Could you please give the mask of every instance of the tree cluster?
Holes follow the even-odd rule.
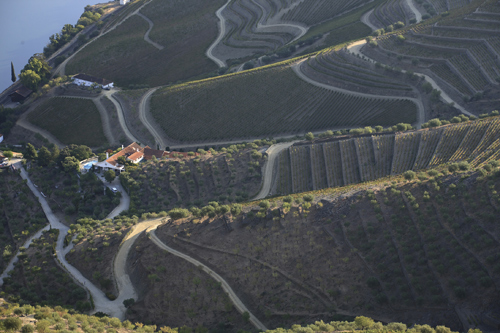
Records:
[[[86,7],[85,12],[81,16],[75,26],[71,24],[65,24],[60,33],[56,33],[49,37],[49,42],[44,48],[43,54],[48,57],[54,53],[71,40],[76,34],[82,30],[87,26],[99,20],[103,12],[102,8],[96,11],[92,11],[91,7]]]
[[[70,171],[78,172],[79,170],[80,161],[87,159],[93,155],[92,151],[89,147],[82,145],[70,145],[60,150],[57,146],[52,144],[49,148],[43,146],[37,151],[31,143],[28,143],[23,153],[24,158],[29,161],[36,161],[41,166],[46,167],[52,164],[56,164],[63,168],[64,171],[69,173]]]
[[[43,54],[37,53],[32,56],[29,60],[28,63],[20,73],[19,77],[23,85],[31,90],[36,91],[39,85],[48,82],[52,68],[48,64]]]

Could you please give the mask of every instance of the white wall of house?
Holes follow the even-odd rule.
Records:
[[[76,78],[74,78],[73,81],[74,84],[81,86],[85,86],[89,87],[92,86],[93,82],[88,81]],[[114,87],[114,83],[110,83],[110,84],[102,86],[102,87],[106,89],[110,89]]]
[[[86,81],[81,79],[75,78],[73,81],[74,84],[81,86],[86,86],[90,87],[93,83],[94,82]]]
[[[120,5],[126,5],[129,1],[130,0],[120,0]]]
[[[128,159],[132,162],[136,164],[143,160],[144,156],[144,155],[141,156],[137,158],[138,159],[133,160],[129,158]]]

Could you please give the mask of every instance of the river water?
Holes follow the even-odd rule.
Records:
[[[83,11],[85,6],[105,2],[102,0],[0,0],[0,92],[7,88],[12,83],[11,78],[11,61],[13,62],[16,74],[17,76],[34,53],[42,53],[44,47],[49,41],[49,36],[61,31],[62,27],[68,23],[75,25]]]

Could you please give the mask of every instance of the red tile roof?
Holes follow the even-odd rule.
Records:
[[[143,150],[143,148],[139,145],[137,143],[133,142],[133,143],[123,149],[117,153],[106,159],[106,162],[115,166],[118,164],[117,159],[121,156],[129,157],[130,156],[137,152],[139,152]]]
[[[141,151],[136,151],[136,152],[129,156],[128,155],[128,159],[132,160],[133,161],[134,161],[142,157],[145,154]]]
[[[150,160],[151,160],[154,155],[157,159],[159,159],[164,156],[165,151],[161,150],[157,150],[149,148],[150,147],[145,147],[144,150],[144,159],[149,161]]]

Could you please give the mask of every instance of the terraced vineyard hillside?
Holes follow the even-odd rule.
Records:
[[[431,1],[437,12],[449,12],[440,17],[401,32],[385,35],[377,38],[378,47],[365,47],[362,52],[379,62],[428,75],[435,79],[450,96],[458,103],[466,103],[467,110],[478,113],[488,104],[480,104],[476,100],[497,99],[500,93],[500,40],[498,36],[500,29],[500,21],[498,17],[499,7],[498,2],[493,0],[477,1]],[[405,36],[402,40],[399,35]]]
[[[313,35],[321,35],[337,28],[335,19],[343,15],[349,15],[350,12],[359,8],[373,7],[369,0],[355,0],[351,1],[343,0],[336,1],[324,0],[305,1],[287,0],[236,0],[228,2],[227,6],[220,12],[225,21],[225,34],[221,35],[221,40],[213,45],[213,54],[217,59],[230,62],[238,58],[252,57],[256,55],[271,54],[275,51],[298,39],[308,39],[311,43]],[[351,26],[358,20],[361,13],[354,18],[350,18],[341,22],[340,26],[348,27],[346,34],[358,38],[368,33],[366,25],[362,24],[355,29]],[[299,43],[299,46],[310,45],[310,43]],[[295,44],[290,49],[290,53],[296,49]],[[311,29],[315,32],[309,33]],[[360,34],[361,30],[366,32]],[[306,37],[302,38],[306,33]]]
[[[416,103],[405,98],[386,99],[373,96],[362,97],[317,87],[300,79],[287,64],[276,66],[272,66],[242,74],[169,87],[157,91],[153,96],[151,102],[151,113],[169,139],[185,142],[190,141],[217,140],[271,136],[286,134],[290,135],[312,131],[359,126],[380,125],[392,125],[399,122],[412,123],[416,121]]]
[[[451,162],[468,161],[472,167],[479,167],[493,159],[498,159],[499,155],[498,147],[500,143],[500,118],[494,118],[415,131],[396,133],[389,133],[332,139],[328,142],[306,145],[302,144],[293,146],[281,152],[277,166],[277,177],[274,192],[280,194],[296,193],[364,182],[387,176],[400,174],[408,170],[420,170]]]
[[[310,57],[306,61],[301,64],[300,69],[302,73],[314,81],[355,92],[367,92],[372,95],[401,96],[416,98],[421,96],[414,87],[419,81],[418,77],[409,76],[401,73],[388,71],[382,68],[378,68],[372,63],[362,60],[346,51],[335,48],[326,49]]]
[[[409,8],[406,0],[390,0],[382,3],[375,8],[368,18],[371,24],[379,28],[384,28],[395,23],[400,22],[407,24],[414,23],[415,19],[415,15]]]
[[[290,0],[291,6],[288,7],[282,17],[283,20],[288,21],[302,22],[307,25],[313,25],[323,21],[328,20],[335,16],[369,2],[365,0],[341,0],[337,1],[321,0],[314,0],[296,1]]]

